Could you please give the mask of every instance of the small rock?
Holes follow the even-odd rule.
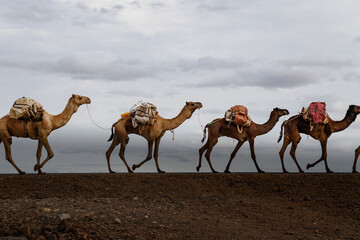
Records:
[[[70,214],[64,213],[62,213],[58,215],[60,219],[60,220],[64,220],[69,219],[71,218]]]
[[[41,209],[45,212],[51,212],[51,209],[49,208],[43,208]]]
[[[135,201],[138,201],[140,199],[137,197],[133,197],[134,202]]]
[[[145,215],[144,218],[147,219],[149,218],[149,215]]]
[[[116,217],[115,216],[114,220],[116,223],[121,224],[121,220]]]

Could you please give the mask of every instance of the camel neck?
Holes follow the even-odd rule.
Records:
[[[64,110],[60,114],[53,116],[52,122],[53,126],[53,129],[57,129],[67,124],[67,123],[75,112],[76,112],[78,108],[79,107],[75,105],[71,99],[70,99]]]
[[[341,131],[345,129],[353,122],[354,122],[357,116],[355,113],[349,110],[348,110],[343,120],[339,121],[332,121],[330,118],[331,124],[330,124],[332,132],[336,132]]]
[[[258,135],[262,135],[268,133],[275,125],[279,118],[279,114],[278,114],[274,111],[273,110],[270,114],[270,116],[267,122],[263,124],[257,125]]]
[[[171,119],[164,119],[164,126],[166,130],[171,130],[176,128],[182,124],[185,120],[191,117],[191,113],[187,107],[188,106],[184,106],[184,107],[179,114],[175,117]]]

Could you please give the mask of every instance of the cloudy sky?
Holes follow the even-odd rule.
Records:
[[[169,132],[164,136],[160,148],[159,164],[162,169],[168,172],[193,172],[198,162],[198,150],[201,146],[202,130],[200,125],[222,116],[229,107],[238,104],[247,106],[251,117],[257,123],[266,122],[273,107],[287,108],[291,115],[297,114],[303,106],[308,106],[311,101],[326,101],[328,112],[333,120],[341,120],[350,104],[359,104],[360,70],[360,3],[354,0],[334,1],[280,1],[218,1],[172,1],[116,1],[112,0],[96,1],[15,0],[11,1],[0,0],[0,67],[1,95],[0,114],[6,115],[15,100],[23,96],[31,97],[40,102],[49,113],[57,114],[62,111],[72,93],[89,96],[92,101],[89,110],[95,122],[107,129],[137,101],[142,100],[154,103],[163,117],[170,118],[176,116],[187,101],[201,101],[205,107],[175,130],[175,142]],[[48,172],[106,172],[107,168],[104,154],[110,144],[106,141],[111,132],[96,127],[90,120],[86,106],[82,106],[66,126],[53,132],[48,139],[56,156],[45,165],[44,170]],[[341,172],[350,172],[352,167],[354,150],[359,144],[360,123],[357,119],[347,130],[331,135],[328,145],[328,158],[330,169]],[[283,117],[269,134],[256,138],[255,145],[259,165],[264,171],[279,172],[281,168],[278,152],[281,146],[277,141]],[[35,155],[37,144],[34,140],[14,138],[13,143],[13,158],[22,170],[31,173],[36,160]],[[317,160],[321,154],[320,143],[304,135],[296,153],[300,164],[304,169],[307,163]],[[212,161],[216,170],[223,171],[233,148],[237,145],[232,139],[222,138],[212,152]],[[144,160],[147,150],[146,141],[138,136],[132,135],[125,155],[130,165]],[[250,157],[248,144],[244,144],[229,170],[243,172],[254,172],[255,168]],[[4,159],[4,148],[0,147],[0,173],[16,173],[15,169]],[[126,172],[125,168],[118,156],[119,147],[112,154],[112,169],[118,172]],[[156,172],[153,160],[136,170],[140,172]],[[297,170],[287,152],[284,163],[291,172]],[[324,171],[324,164],[320,163],[313,171]],[[206,160],[201,171],[210,171]]]

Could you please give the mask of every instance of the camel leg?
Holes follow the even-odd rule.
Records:
[[[295,154],[297,146],[301,139],[300,134],[295,141],[292,141],[292,145],[291,147],[290,154],[298,168],[300,173],[304,173],[304,171],[303,171],[298,163],[297,158],[296,160],[296,156]]]
[[[155,160],[156,166],[158,173],[165,173],[165,171],[164,171],[159,168],[158,159],[159,146],[161,138],[164,135],[162,135],[156,139],[155,142],[154,158]]]
[[[11,138],[9,139],[5,139],[3,142],[5,150],[5,155],[6,161],[7,159],[18,172],[20,175],[24,175],[26,173],[24,172],[19,168],[17,166],[13,160],[11,154]]]
[[[37,160],[37,164],[40,165],[41,156],[42,154],[42,149],[43,145],[40,140],[39,142],[38,140],[38,146],[36,156]],[[38,174],[40,175],[47,174],[41,170],[41,168],[38,169]]]
[[[211,152],[213,148],[216,144],[218,140],[219,139],[214,139],[216,140],[209,141],[209,145],[205,154],[205,158],[206,158],[211,169],[213,173],[217,173],[217,171],[215,171],[211,163],[211,162],[210,158]]]
[[[129,140],[128,136],[125,141],[121,143],[121,145],[119,155],[120,157],[123,161],[126,167],[127,167],[128,173],[133,173],[133,172],[130,167],[129,167],[125,158],[125,151],[127,144]]]
[[[110,164],[110,158],[111,154],[116,146],[119,144],[120,144],[119,138],[116,133],[115,133],[114,137],[112,141],[111,145],[107,151],[106,154],[107,163],[108,167],[109,173],[114,173],[116,172],[112,171]]]
[[[138,168],[146,162],[150,160],[152,157],[152,149],[154,141],[152,140],[148,140],[148,153],[146,159],[141,162],[138,164],[133,164],[132,168],[133,172],[136,168]]]
[[[358,156],[359,158],[360,150],[360,145],[355,151],[355,156],[354,161],[353,168],[352,172],[354,173],[358,173],[358,171],[356,171],[356,167]]]
[[[322,150],[322,154],[320,158],[320,159],[315,162],[311,164],[307,164],[307,169],[311,168],[312,167],[313,167],[319,163],[319,162],[324,161],[326,170],[327,173],[331,173],[334,172],[330,170],[327,163],[327,138],[326,140],[320,141]]]
[[[199,163],[197,167],[196,168],[196,169],[198,173],[201,167],[201,162],[203,153],[207,148],[208,150],[209,144],[209,139],[204,146],[199,149]]]
[[[41,168],[45,165],[47,161],[51,159],[54,155],[54,154],[49,144],[47,137],[43,137],[38,139],[40,140],[38,141],[42,141],[41,142],[47,151],[47,158],[40,164],[36,164],[34,167],[34,171],[36,171],[40,168]]]
[[[288,173],[288,172],[285,167],[284,162],[284,153],[287,147],[291,142],[289,138],[285,136],[284,135],[284,139],[283,143],[282,148],[281,148],[279,153],[282,166],[283,173]]]
[[[230,173],[229,169],[232,161],[236,155],[238,151],[241,147],[243,145],[244,141],[238,141],[238,142],[235,148],[232,153],[229,161],[224,172],[226,173]]]
[[[264,171],[260,169],[257,163],[256,158],[254,147],[254,138],[249,138],[251,139],[248,139],[250,147],[251,154],[252,160],[253,160],[255,165],[258,172],[259,173],[264,173]]]

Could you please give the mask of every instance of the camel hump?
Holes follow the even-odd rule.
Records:
[[[24,97],[17,99],[10,110],[10,116],[11,118],[20,119],[26,119],[39,120],[42,116],[42,112],[45,111],[41,108],[43,107],[40,103],[33,99],[25,97]]]

